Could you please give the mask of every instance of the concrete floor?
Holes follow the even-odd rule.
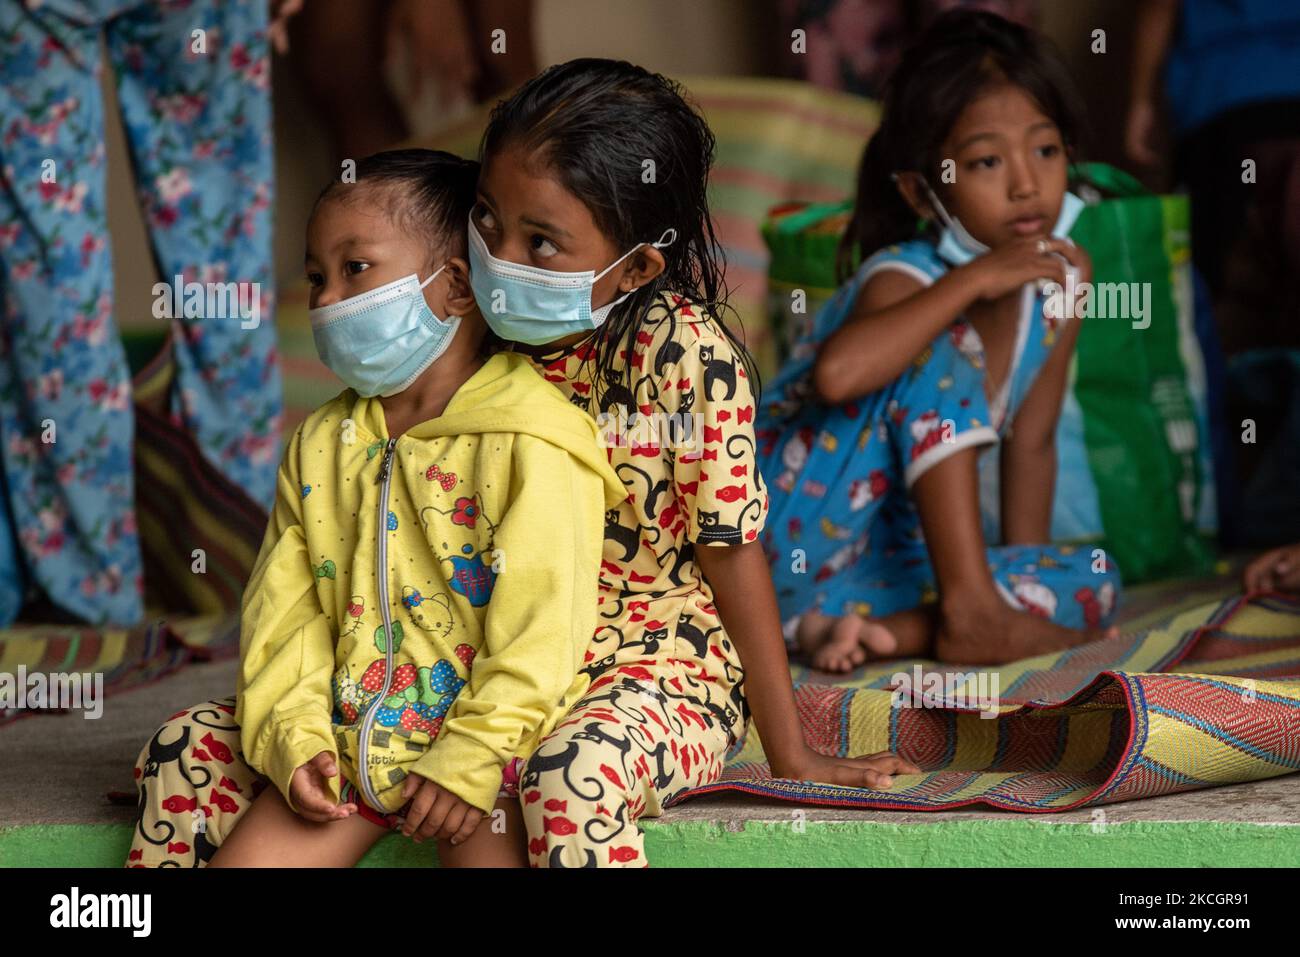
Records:
[[[87,721],[79,713],[30,716],[0,729],[0,828],[33,824],[130,824],[134,818],[134,804],[111,804],[104,795],[111,790],[135,793],[131,770],[140,748],[166,716],[205,699],[230,695],[235,687],[236,661],[192,665],[157,683],[107,698],[101,719]],[[1106,824],[1168,822],[1300,825],[1300,777],[1290,775],[1270,780],[1105,806]],[[672,807],[658,820],[661,825],[709,823],[729,831],[743,830],[746,823],[789,823],[796,809],[810,822],[844,822],[923,826],[960,822],[1025,820],[1031,817],[983,808],[929,813],[820,808],[744,796],[710,795]],[[1095,808],[1057,814],[1032,816],[1033,820],[1063,824],[1095,823]]]
[[[109,696],[102,703],[103,715],[90,721],[77,712],[34,715],[0,728],[0,774],[5,784],[0,790],[0,827],[38,823],[129,824],[134,820],[135,806],[112,805],[105,796],[108,791],[136,792],[132,772],[136,756],[158,726],[171,714],[208,698],[229,696],[234,692],[238,662],[233,659],[215,663],[195,663],[158,682]]]

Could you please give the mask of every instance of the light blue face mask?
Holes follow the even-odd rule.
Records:
[[[676,229],[667,229],[657,242],[638,244],[598,274],[591,270],[580,272],[559,272],[502,260],[492,256],[471,217],[468,228],[471,283],[479,308],[492,331],[502,339],[532,345],[540,345],[580,332],[590,332],[604,323],[612,310],[630,296],[629,292],[596,310],[592,309],[593,284],[642,246],[664,247],[676,240]]]
[[[445,264],[421,283],[416,273],[341,301],[308,311],[315,343],[322,361],[345,383],[363,397],[389,396],[404,390],[447,349],[460,324],[460,316],[441,321],[429,307],[421,291],[443,271]]]
[[[953,266],[965,265],[980,255],[989,251],[989,247],[973,237],[955,217],[950,216],[927,182],[925,188],[932,204],[945,227],[942,233],[936,252],[941,259]],[[1053,238],[1065,239],[1085,204],[1079,197],[1067,191],[1064,195],[1058,219],[1051,233]]]

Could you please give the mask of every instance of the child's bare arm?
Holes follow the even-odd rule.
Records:
[[[773,774],[778,777],[859,787],[888,788],[892,783],[892,774],[920,773],[916,766],[888,752],[858,758],[832,758],[819,754],[806,745],[796,707],[787,654],[781,631],[778,608],[766,559],[758,541],[740,545],[697,546],[696,560],[712,588],[716,607],[725,629],[739,651],[745,675],[744,685],[755,723]]]
[[[973,288],[962,280],[959,270],[948,273],[927,288],[916,277],[888,268],[865,282],[848,320],[820,346],[812,382],[819,398],[826,404],[840,404],[878,390],[897,378],[925,347],[973,301]]]
[[[898,378],[925,348],[976,300],[997,297],[1032,280],[1043,278],[1065,283],[1064,265],[1052,252],[1064,254],[1068,241],[1027,239],[1015,241],[948,272],[927,287],[913,277],[895,270],[883,270],[865,283],[850,319],[821,345],[813,376],[813,384],[822,401],[832,405],[850,401],[879,389]]]
[[[1005,545],[1040,544],[1049,541],[1056,470],[1056,451],[1054,433],[1063,393],[1057,386],[1054,370],[1045,367],[1026,400],[1001,451],[1000,466],[1001,473],[1000,488],[1002,540]]]
[[[1059,339],[1012,423],[1010,433],[1002,448],[1000,492],[1003,541],[1007,545],[1044,543],[1049,541],[1056,469],[1055,434],[1068,381],[1069,369],[1083,318],[1075,315],[1062,325]],[[1080,282],[1091,281],[1091,262],[1083,248],[1075,246],[1069,249],[1070,263],[1080,271]]]

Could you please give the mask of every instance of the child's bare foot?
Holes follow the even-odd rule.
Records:
[[[813,667],[828,672],[848,672],[865,663],[870,655],[877,658],[890,657],[898,653],[898,641],[890,630],[879,622],[853,614],[836,617],[810,610],[801,619],[797,633],[797,640],[801,649],[810,655]]]
[[[994,665],[1036,656],[1119,636],[1119,629],[1113,626],[1107,629],[1071,629],[1026,612],[1018,611],[999,601],[974,610],[947,605],[940,623],[935,646],[938,660],[971,665]]]

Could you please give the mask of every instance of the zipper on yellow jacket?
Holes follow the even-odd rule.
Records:
[[[384,625],[385,643],[385,676],[383,685],[367,710],[359,735],[357,766],[367,802],[373,807],[381,807],[381,802],[371,783],[367,760],[367,745],[376,714],[391,690],[394,671],[395,646],[387,584],[387,526],[388,498],[392,459],[397,440],[391,437],[387,442],[379,475],[380,491],[377,520],[376,579]]]
[[[245,759],[273,781],[288,801],[293,771],[323,750],[336,754],[341,770],[375,809],[397,811],[404,776],[416,771],[485,811],[494,805],[501,765],[512,756],[526,757],[587,687],[580,668],[596,627],[605,512],[627,495],[610,466],[594,422],[539,376],[522,357],[499,354],[459,389],[442,416],[414,426],[399,438],[388,437],[381,403],[346,391],[311,415],[290,439],[280,470],[277,500],[244,597],[237,713]],[[466,569],[467,556],[490,548],[508,552],[502,572]],[[368,488],[377,489],[373,552],[359,510]],[[392,574],[411,576],[399,609],[392,593]],[[466,525],[460,502],[472,500],[478,525]],[[360,444],[339,437],[344,425],[356,430]],[[336,776],[325,783],[336,802],[340,781]],[[378,475],[368,480],[375,456],[382,449]],[[394,702],[399,677],[407,703]],[[397,612],[416,626],[406,634]],[[391,491],[400,467],[401,493]]]

